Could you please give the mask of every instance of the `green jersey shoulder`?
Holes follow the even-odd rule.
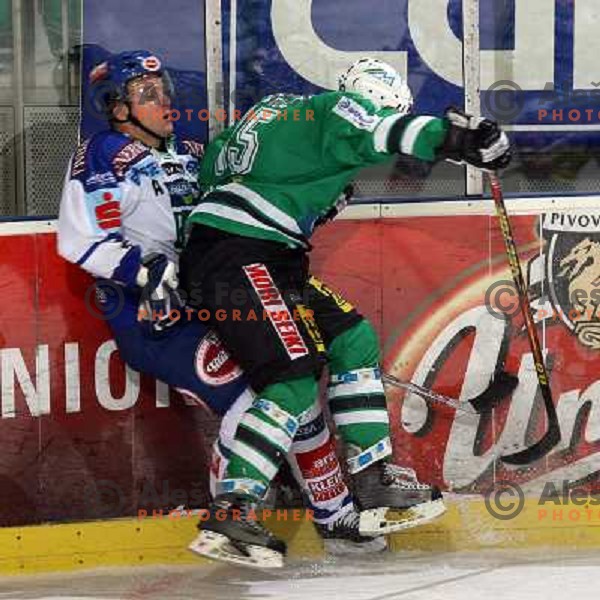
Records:
[[[357,94],[344,92],[329,92],[311,96],[274,95],[266,97],[250,109],[239,122],[224,132],[208,146],[203,162],[201,176],[203,189],[221,192],[218,197],[210,195],[209,207],[200,205],[192,219],[232,232],[282,241],[282,231],[287,243],[296,244],[298,235],[305,239],[311,235],[314,224],[334,206],[343,191],[363,168],[390,161],[401,145],[406,151],[426,160],[433,159],[436,139],[441,133],[440,119],[429,117],[407,117],[390,108],[378,109],[369,100]],[[390,144],[391,133],[399,138]],[[263,227],[256,224],[257,219],[263,221]],[[399,132],[398,123],[407,136]]]

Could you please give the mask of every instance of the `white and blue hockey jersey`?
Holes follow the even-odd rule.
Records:
[[[126,306],[112,323],[115,327],[130,322],[137,309],[139,294],[135,281],[143,256],[153,252],[163,253],[175,264],[184,240],[185,221],[200,198],[198,182],[199,163],[202,155],[202,145],[196,142],[171,140],[164,151],[159,151],[116,131],[108,131],[94,135],[79,146],[70,163],[65,182],[58,221],[58,250],[61,256],[78,265],[97,278],[108,279],[124,287]]]

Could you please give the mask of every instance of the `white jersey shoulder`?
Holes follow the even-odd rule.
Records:
[[[64,187],[59,216],[58,231],[58,252],[68,260],[78,264],[95,276],[114,279],[126,285],[133,284],[142,256],[151,252],[162,253],[175,262],[182,243],[185,220],[199,199],[200,191],[197,182],[202,145],[194,141],[171,141],[165,151],[159,151],[118,132],[110,131],[94,135],[79,146],[71,160]]]

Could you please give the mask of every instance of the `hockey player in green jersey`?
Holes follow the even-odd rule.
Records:
[[[341,77],[339,91],[304,97],[278,95],[264,98],[239,122],[209,145],[203,164],[202,186],[209,190],[189,219],[193,226],[180,263],[182,281],[192,298],[202,297],[202,306],[213,313],[224,308],[228,317],[213,324],[245,371],[258,398],[240,418],[227,468],[208,520],[203,523],[193,547],[199,554],[265,566],[281,566],[286,546],[248,516],[262,498],[290,446],[303,415],[316,403],[320,374],[325,363],[329,371],[328,405],[345,447],[363,534],[387,533],[430,520],[445,511],[439,491],[417,481],[414,471],[393,464],[385,397],[379,369],[380,351],[374,328],[351,305],[309,274],[309,239],[315,226],[332,215],[342,192],[362,168],[392,160],[399,152],[429,162],[448,160],[492,171],[506,167],[511,159],[507,136],[491,121],[478,119],[451,109],[444,118],[411,115],[412,94],[398,73],[390,66],[374,59],[361,59]],[[241,318],[231,318],[232,309],[241,310]]]

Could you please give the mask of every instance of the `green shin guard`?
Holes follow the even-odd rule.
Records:
[[[237,428],[231,454],[224,478],[217,486],[217,494],[236,492],[250,494],[258,498],[263,496],[289,450],[298,427],[298,417],[312,406],[316,400],[318,389],[316,380],[311,376],[267,386],[243,415]]]
[[[383,441],[389,448],[389,421],[384,390],[379,371],[380,355],[379,344],[376,333],[368,321],[364,320],[335,338],[328,348],[328,356],[330,367],[330,380],[328,390],[329,405],[340,435],[345,442],[361,451],[371,448]]]

